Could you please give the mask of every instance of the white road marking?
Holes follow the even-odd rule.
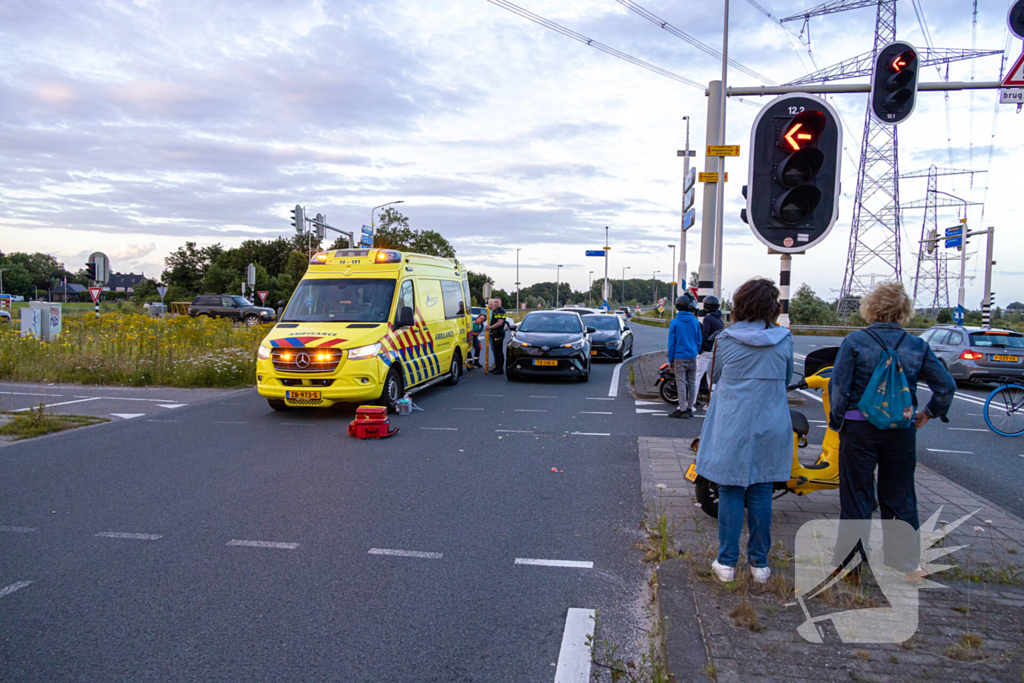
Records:
[[[29,527],[11,526],[0,526],[0,532],[27,533],[32,532],[37,529]]]
[[[298,543],[272,542],[245,540],[231,540],[225,545],[230,546],[240,546],[262,548],[266,548],[287,549],[292,550],[296,549],[301,545]]]
[[[124,419],[130,419],[143,416],[146,414],[135,414],[117,413],[113,413],[112,416],[118,417]]]
[[[590,609],[569,608],[567,614],[555,675],[554,683],[589,683],[591,667],[591,652],[587,645],[588,637],[593,637],[595,626],[595,611]]]
[[[613,398],[603,397],[586,397],[586,400],[599,400],[603,401],[614,400]]]
[[[619,376],[622,368],[625,364],[623,362],[615,365],[611,379],[609,388],[608,397],[614,398],[617,397],[618,391]]]
[[[380,555],[429,559],[441,559],[444,555],[441,553],[420,551],[413,551],[375,548],[371,548],[367,554]]]
[[[471,411],[482,411],[485,409],[483,408],[452,408],[452,410]]]
[[[613,413],[614,412],[592,411],[579,411],[581,415],[582,414],[603,415],[612,415]]]
[[[531,398],[550,399],[555,399],[558,397],[554,396],[549,396],[533,395],[528,396]]]
[[[516,558],[514,564],[519,565],[549,566],[554,567],[576,568],[593,569],[593,562],[587,561],[576,561],[560,560],[544,559]]]
[[[188,404],[160,404],[160,407],[171,409],[173,409],[183,407]]]
[[[487,397],[503,397],[503,395],[489,394],[475,394],[476,396]]]
[[[636,408],[636,414],[667,414],[667,411],[660,411],[649,409],[640,408]]]
[[[32,581],[20,581],[0,589],[0,598],[4,597],[20,589],[28,586],[32,584]]]
[[[0,395],[28,396],[56,397],[63,397],[63,395],[59,395],[40,393],[18,392],[12,392],[0,391]]]
[[[984,432],[988,432],[988,429],[970,428],[959,428],[951,427],[946,430],[953,431],[963,431]]]
[[[179,423],[183,421],[177,420],[165,420],[153,419],[149,419],[145,421],[147,422],[162,423]]]
[[[664,401],[638,400],[635,400],[635,405],[664,405]]]
[[[806,355],[799,354],[794,352],[794,354],[793,352],[794,357],[801,359],[806,359]]]
[[[495,429],[494,432],[505,433],[514,433],[531,434],[535,433],[531,430],[517,430],[499,429]]]
[[[99,400],[103,397],[91,397],[93,398],[88,398],[48,404],[43,405],[43,408],[48,408],[79,403],[97,400]],[[20,412],[32,410],[36,407],[34,406],[18,409],[10,412]]]
[[[459,428],[439,427],[420,427],[421,430],[426,430],[447,431],[457,431]]]
[[[216,421],[212,423],[215,424],[226,424],[243,425],[248,423],[244,421]]]
[[[515,409],[515,412],[519,412],[542,413],[547,413],[548,411],[549,410],[535,409]]]
[[[166,403],[170,403],[168,399],[140,398],[112,396],[100,396],[98,397],[92,397],[92,398],[113,400],[118,401],[128,401]],[[75,396],[75,398],[88,398],[85,396]]]
[[[815,393],[802,389],[797,391],[818,401],[819,402],[823,402],[823,399]]]
[[[596,433],[580,432],[571,432],[571,435],[596,436],[610,436],[610,433]]]
[[[974,454],[973,452],[965,451],[951,450],[937,449],[927,448],[926,450],[930,452],[934,452],[956,454]]]
[[[94,535],[99,537],[140,540],[159,540],[163,535],[138,533],[120,532],[111,532],[100,532]]]

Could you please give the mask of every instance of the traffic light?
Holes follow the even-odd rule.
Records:
[[[1024,39],[1024,0],[1016,0],[1010,8],[1008,13],[1007,20],[1009,28],[1012,34],[1019,38]]]
[[[929,241],[926,245],[926,250],[928,255],[932,255],[936,250],[938,245],[938,241]],[[930,240],[934,240],[938,237],[938,233],[937,229],[931,229],[928,233],[927,238]]]
[[[304,234],[305,222],[304,211],[302,207],[296,204],[295,209],[291,210],[292,219],[291,223],[295,229],[297,234],[300,235]]]
[[[918,85],[918,71],[919,63],[917,49],[905,42],[897,41],[887,45],[878,52],[872,77],[871,104],[872,113],[880,123],[893,125],[897,124],[908,118],[914,110]]]
[[[97,265],[93,262],[85,264],[85,268],[86,274],[89,280],[93,281],[97,281]]]
[[[755,119],[751,133],[748,183],[742,190],[748,206],[741,214],[759,240],[775,251],[790,253],[802,252],[824,240],[837,219],[840,185],[842,130],[836,110],[822,99],[799,93],[780,96],[764,106]]]

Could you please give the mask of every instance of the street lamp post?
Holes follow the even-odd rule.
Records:
[[[588,288],[588,306],[592,308],[592,278],[594,271],[589,271]]]
[[[659,271],[655,270],[652,275],[652,305],[656,303],[656,277]]]
[[[673,286],[670,282],[670,288],[669,293],[673,301],[679,296],[678,292],[679,284],[678,282]],[[672,257],[671,264],[672,268],[669,272],[677,271],[676,265],[675,252],[676,248],[675,244],[666,245],[672,249]]]
[[[625,293],[625,270],[632,268],[630,267],[623,267],[622,280],[622,302],[623,306],[626,306]]]
[[[559,299],[560,273],[560,268],[563,267],[560,263],[556,270],[556,296],[555,309],[558,309]]]
[[[516,311],[520,310],[520,293],[519,270],[519,253],[521,249],[517,247],[516,254],[516,283],[517,288],[516,295]]]
[[[371,226],[370,226],[374,233],[372,237],[375,241],[375,229],[374,214],[376,210],[389,206],[393,204],[397,204],[404,203],[404,200],[399,200],[391,202],[385,204],[374,207],[371,211]],[[355,245],[350,245],[350,248],[354,248]]]

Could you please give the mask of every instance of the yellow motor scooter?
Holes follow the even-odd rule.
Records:
[[[793,434],[793,456],[791,478],[784,482],[775,482],[774,487],[782,495],[789,491],[802,496],[815,491],[838,488],[839,482],[838,460],[839,448],[839,434],[826,425],[826,432],[814,464],[803,465],[799,459],[800,449],[808,447],[809,422],[803,413],[790,409]],[[789,391],[808,388],[822,390],[821,396],[826,422],[830,411],[828,388],[834,362],[839,349],[834,346],[813,351],[804,359],[804,379],[788,387]],[[695,464],[691,464],[685,474],[686,478],[695,484],[695,496],[703,511],[713,517],[718,517],[718,485],[697,474]],[[699,437],[690,444],[695,454],[699,445]]]

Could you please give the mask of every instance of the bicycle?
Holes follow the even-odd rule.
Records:
[[[1012,437],[1024,435],[1024,386],[1013,384],[1004,378],[1004,384],[998,387],[990,393],[985,402],[983,411],[986,424],[992,431],[1001,436]]]

